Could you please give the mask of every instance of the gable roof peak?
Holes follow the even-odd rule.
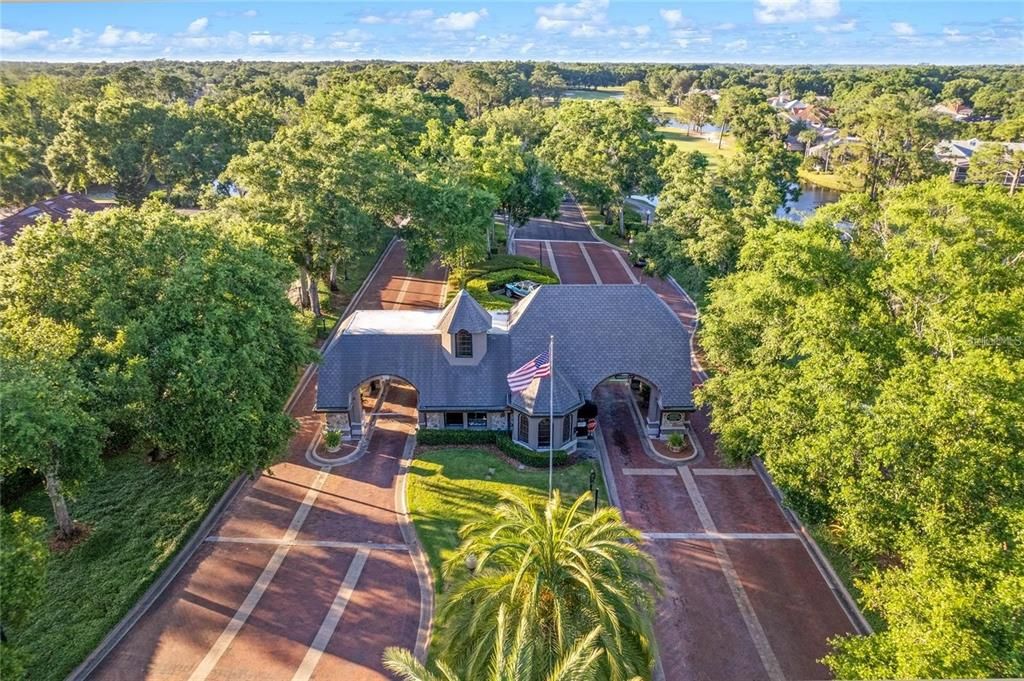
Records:
[[[455,333],[462,330],[472,333],[485,333],[492,328],[492,317],[465,289],[461,289],[445,308],[437,324],[437,328],[443,333]]]

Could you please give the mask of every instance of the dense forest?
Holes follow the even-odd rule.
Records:
[[[1024,339],[1024,194],[1000,178],[1021,173],[1024,156],[995,142],[1024,140],[1024,67],[854,67],[502,63],[154,62],[113,64],[3,64],[0,79],[0,203],[12,210],[60,191],[109,189],[118,208],[60,223],[43,221],[0,249],[0,367],[4,374],[0,475],[31,476],[46,488],[59,538],[75,537],[74,494],[85,481],[103,476],[105,455],[132,450],[185,475],[213,469],[225,476],[260,470],[279,457],[293,425],[281,412],[298,369],[312,357],[303,323],[334,313],[330,295],[393,234],[404,239],[413,271],[436,258],[457,276],[493,254],[530,215],[552,215],[567,188],[603,223],[594,227],[645,256],[652,274],[672,275],[704,304],[700,342],[715,375],[701,392],[725,452],[737,462],[760,455],[793,506],[850,566],[860,601],[880,626],[873,636],[838,640],[827,664],[844,678],[1024,675]],[[41,523],[17,512],[4,515],[4,677],[45,664],[10,652],[29,639],[47,558],[37,543]],[[844,182],[845,197],[802,223],[776,217],[807,173],[825,170]],[[791,147],[795,139],[812,146],[821,131],[784,118],[767,100],[783,92],[817,106],[841,139],[825,163]],[[964,184],[954,184],[934,148],[942,139],[988,140]],[[698,129],[711,122],[723,130],[716,145],[675,145],[663,127],[669,117]],[[629,203],[636,194],[660,198],[652,224],[638,220]],[[954,101],[974,108],[967,121],[942,116],[934,106]],[[567,91],[614,88],[621,101],[565,97]]]

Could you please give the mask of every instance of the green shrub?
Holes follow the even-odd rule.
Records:
[[[515,300],[504,295],[500,292],[492,294],[492,291],[502,289],[504,285],[515,281],[526,280],[531,280],[541,284],[559,284],[558,278],[546,268],[538,268],[530,269],[514,268],[487,272],[469,280],[466,285],[466,289],[474,299],[487,309],[508,309],[514,304]]]
[[[495,445],[506,455],[527,466],[539,468],[547,467],[549,462],[548,452],[536,452],[514,442],[505,431],[481,430],[419,429],[416,437],[419,444],[431,446],[446,446]],[[555,450],[553,457],[555,466],[563,466],[570,463],[570,455],[563,450]]]
[[[420,429],[416,436],[418,443],[431,446],[442,445],[485,445],[494,444],[497,431],[481,430]]]
[[[333,448],[339,446],[341,442],[341,436],[340,432],[333,430],[327,430],[324,435],[324,441],[327,447]]]
[[[502,452],[525,465],[538,468],[547,467],[549,463],[549,452],[537,452],[515,443],[507,433],[497,432],[495,443]],[[570,455],[563,450],[554,450],[553,455],[554,466],[563,466],[569,463]]]

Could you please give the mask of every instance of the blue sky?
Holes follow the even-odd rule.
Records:
[[[636,2],[600,0],[540,2],[479,0],[452,2],[233,2],[145,2],[4,3],[0,8],[0,59],[9,60],[88,61],[142,59],[350,59],[463,60],[508,59],[608,61],[795,63],[1024,63],[1024,1],[747,0]]]

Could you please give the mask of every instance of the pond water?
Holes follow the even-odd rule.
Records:
[[[809,215],[821,206],[838,201],[841,196],[841,192],[808,182],[799,183],[800,195],[797,199],[788,201],[777,209],[776,216],[780,218],[801,222]],[[647,209],[655,209],[658,204],[658,196],[644,196],[637,195],[630,197],[632,206],[642,213]]]
[[[690,134],[694,134],[703,136],[707,136],[713,133],[717,133],[721,131],[721,127],[709,123],[702,126],[700,131],[691,130]],[[693,127],[684,122],[681,122],[673,118],[669,118],[666,123],[666,127],[681,129],[685,131],[690,129]]]
[[[777,217],[801,222],[820,207],[838,201],[841,196],[841,192],[808,182],[800,182],[800,196],[795,200],[788,201],[776,211]]]
[[[608,99],[615,100],[620,100],[624,99],[624,93],[620,91],[594,90],[582,90],[568,89],[562,91],[561,95],[563,99],[604,100]]]

